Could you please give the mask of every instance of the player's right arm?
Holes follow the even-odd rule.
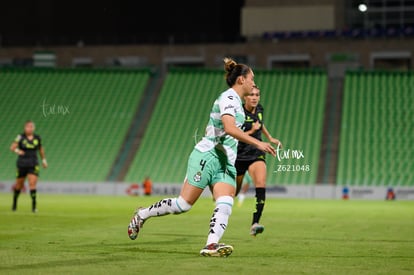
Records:
[[[18,146],[19,144],[17,138],[16,138],[15,142],[14,140],[10,147],[10,150],[15,153],[19,155],[24,155],[24,151],[19,149]],[[18,137],[19,139],[19,136]]]
[[[252,135],[258,130],[260,129],[261,125],[259,121],[257,121],[252,124],[252,128],[250,130],[246,131],[247,134]]]
[[[274,156],[276,155],[275,149],[272,147],[270,143],[263,142],[253,137],[246,133],[236,126],[235,117],[229,114],[225,114],[221,116],[222,120],[223,126],[225,132],[229,135],[242,142],[250,144],[256,147],[260,150],[270,154]]]

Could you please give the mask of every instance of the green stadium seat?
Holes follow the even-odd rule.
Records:
[[[343,110],[339,156],[337,183],[343,185],[356,186],[360,185],[379,186],[413,186],[414,165],[411,159],[414,154],[414,149],[412,145],[414,141],[414,122],[412,114],[414,113],[414,72],[348,72],[345,79]]]
[[[188,156],[196,143],[203,135],[213,101],[220,93],[228,88],[225,83],[223,72],[214,70],[196,70],[177,69],[169,72],[139,149],[126,176],[125,181],[134,182],[149,174],[155,182],[174,183],[181,183],[185,176]],[[273,173],[280,162],[268,155],[268,184],[314,184],[316,180],[319,158],[327,77],[325,72],[319,71],[256,71],[256,81],[262,90],[262,103],[265,109],[265,124],[274,136],[280,138],[286,148],[304,151],[305,159],[281,161],[282,165],[310,165],[310,171]]]
[[[18,133],[22,132],[24,120],[31,119],[36,123],[37,131],[42,137],[49,165],[48,170],[42,170],[40,176],[42,181],[77,181],[94,182],[105,181],[124,139],[149,78],[150,74],[148,70],[140,70],[128,71],[124,70],[46,69],[5,69],[0,71],[0,93],[2,97],[0,108],[6,115],[0,125],[1,133],[4,138],[0,141],[0,146],[3,150],[0,165],[4,168],[0,170],[0,180],[14,180],[16,155],[6,150]],[[42,107],[43,103],[54,105],[68,106],[70,113],[65,115],[61,114],[44,115]]]

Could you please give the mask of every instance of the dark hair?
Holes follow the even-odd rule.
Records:
[[[226,73],[225,78],[227,83],[229,87],[232,87],[236,82],[238,77],[241,76],[245,76],[253,70],[248,66],[244,64],[238,64],[231,58],[227,57],[223,59],[224,63],[224,69]]]

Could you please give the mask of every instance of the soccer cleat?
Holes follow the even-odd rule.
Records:
[[[142,228],[144,221],[138,214],[139,210],[143,208],[140,208],[136,210],[132,218],[128,227],[128,235],[131,240],[135,240],[137,238],[140,228]]]
[[[221,257],[227,257],[231,255],[233,251],[233,247],[231,245],[227,245],[222,243],[219,244],[215,243],[211,243],[203,248],[200,252],[200,255],[204,256]]]
[[[252,236],[256,236],[258,234],[263,233],[264,229],[264,226],[257,223],[256,223],[254,224],[253,224],[250,230],[250,233]]]
[[[37,213],[38,212],[37,208],[33,208],[32,211],[33,213]]]

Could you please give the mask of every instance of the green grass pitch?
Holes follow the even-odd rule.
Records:
[[[262,219],[265,229],[264,233],[256,237],[249,236],[249,227],[254,201],[249,197],[240,208],[235,205],[226,233],[221,241],[234,245],[234,253],[229,258],[207,258],[198,255],[199,251],[205,244],[209,220],[214,206],[210,198],[201,198],[189,213],[181,215],[172,215],[148,220],[136,241],[131,241],[127,235],[127,226],[135,206],[147,206],[161,197],[70,196],[38,194],[39,213],[33,214],[30,210],[30,197],[26,194],[21,195],[17,212],[10,211],[12,194],[0,194],[0,274],[257,274],[414,274],[414,201],[356,201],[268,199]]]

